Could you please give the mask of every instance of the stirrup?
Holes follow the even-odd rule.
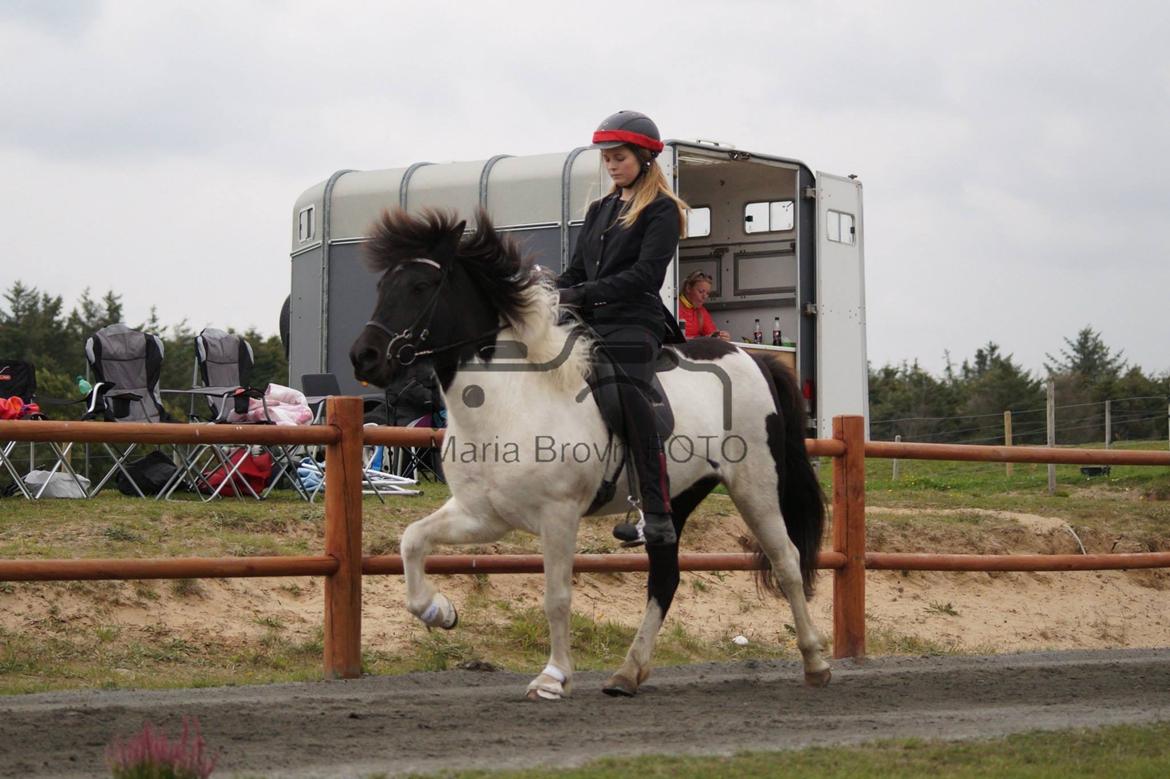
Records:
[[[641,508],[639,500],[631,495],[626,498],[630,506],[623,521],[614,526],[612,533],[614,537],[620,541],[623,548],[630,548],[644,545],[646,540],[644,535],[645,521],[645,516]],[[631,517],[636,511],[637,521],[631,521]]]

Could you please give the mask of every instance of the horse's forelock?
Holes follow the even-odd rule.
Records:
[[[364,251],[365,264],[372,272],[381,273],[391,270],[404,261],[419,258],[435,259],[440,262],[448,258],[434,256],[446,243],[454,244],[462,231],[462,225],[453,213],[427,209],[416,217],[401,208],[383,211],[372,227]]]

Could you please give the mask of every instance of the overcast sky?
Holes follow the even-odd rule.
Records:
[[[1170,4],[1163,2],[1022,3],[640,2],[573,4],[550,2],[71,2],[0,0],[0,225],[6,237],[0,287],[21,280],[74,303],[83,289],[121,293],[129,320],[142,321],[153,304],[163,321],[276,331],[278,310],[288,291],[291,211],[298,194],[337,170],[399,167],[412,162],[565,151],[585,143],[601,118],[622,107],[645,111],[669,137],[718,139],[749,150],[802,159],[815,170],[858,175],[864,183],[869,356],[874,365],[913,359],[938,374],[946,351],[959,363],[990,339],[1034,371],[1085,324],[1150,373],[1170,372],[1170,245],[1167,214],[1170,203]]]

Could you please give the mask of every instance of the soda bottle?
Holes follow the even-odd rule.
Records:
[[[760,320],[757,317],[754,321],[753,342],[757,344],[762,344],[762,337],[763,337]]]
[[[772,346],[781,346],[782,344],[781,330],[779,317],[778,316],[774,318],[774,322],[772,334]]]

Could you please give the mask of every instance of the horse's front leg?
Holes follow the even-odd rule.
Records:
[[[549,625],[550,643],[550,656],[545,668],[528,686],[527,697],[531,700],[557,700],[571,693],[573,668],[570,650],[570,624],[572,589],[572,571],[579,521],[578,517],[546,518],[541,525],[541,534],[545,576],[545,589],[544,606]]]
[[[430,627],[453,628],[457,624],[458,616],[455,608],[446,596],[438,592],[424,574],[424,560],[435,544],[487,543],[498,539],[510,529],[507,524],[497,518],[485,518],[468,513],[455,498],[451,498],[435,512],[409,525],[403,534],[400,546],[407,586],[407,604],[409,611]]]

